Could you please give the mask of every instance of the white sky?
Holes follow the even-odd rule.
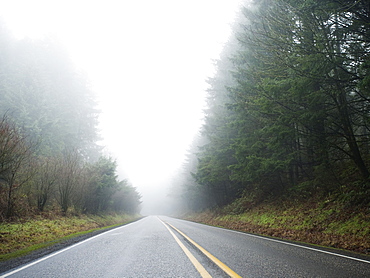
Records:
[[[175,170],[182,165],[187,148],[201,124],[206,85],[205,80],[213,75],[213,59],[217,59],[223,45],[228,39],[231,24],[242,0],[115,0],[62,0],[0,0],[0,15],[17,37],[21,38],[25,36],[37,38],[49,33],[56,35],[68,48],[76,65],[86,71],[98,96],[102,112],[101,121],[101,133],[108,151],[118,161],[121,177],[128,177],[130,181],[143,195],[143,201],[148,200],[154,188],[166,183]]]

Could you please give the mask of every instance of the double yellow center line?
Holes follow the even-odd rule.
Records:
[[[206,270],[192,254],[179,239],[172,231],[169,227],[169,226],[175,230],[181,235],[195,247],[199,250],[228,275],[233,278],[241,278],[241,276],[236,273],[214,256],[182,232],[172,225],[166,222],[165,222],[158,218],[171,234],[192,263],[195,267],[202,277],[208,277],[206,278],[212,277]]]

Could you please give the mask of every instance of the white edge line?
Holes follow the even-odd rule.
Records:
[[[121,228],[126,227],[134,223],[135,222],[131,222],[120,227],[115,228],[105,232],[99,234],[79,242],[74,244],[70,246],[55,252],[30,263],[18,268],[14,269],[13,271],[7,272],[6,272],[2,275],[0,275],[0,278],[4,278],[14,274],[30,267],[48,259],[57,255],[73,248],[84,243],[108,233]]]
[[[348,256],[323,250],[318,249],[297,244],[288,242],[283,240],[275,239],[267,237],[256,235],[251,233],[238,231],[225,228],[218,227],[212,226],[205,224],[192,221],[189,221],[198,224],[202,224],[212,228],[224,230],[248,236],[266,240],[292,246],[310,250],[327,254],[353,260],[370,264],[370,261],[353,257]]]

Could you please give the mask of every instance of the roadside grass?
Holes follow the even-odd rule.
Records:
[[[16,223],[0,223],[0,261],[4,261],[10,259],[25,255],[31,252],[41,248],[47,247],[71,238],[98,230],[112,227],[127,223],[139,218],[139,216],[119,215],[107,215],[103,216],[89,215],[82,215],[78,216],[68,216],[70,217],[56,216],[49,217],[39,216],[33,219],[24,220]]]
[[[360,213],[345,221],[341,222],[336,222],[330,223],[325,231],[327,233],[336,233],[340,235],[351,234],[357,234],[360,236],[366,237],[370,237],[370,217],[369,215],[365,215],[362,213]]]
[[[349,250],[365,254],[370,254],[370,214],[369,208],[349,208],[339,203],[333,202],[329,203],[319,200],[310,200],[303,203],[297,203],[289,202],[263,203],[238,214],[231,213],[228,211],[209,211],[201,213],[189,215],[183,218],[188,220],[231,229],[296,241]]]

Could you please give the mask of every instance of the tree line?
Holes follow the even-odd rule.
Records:
[[[90,213],[121,212],[133,214],[139,212],[141,195],[127,181],[118,179],[116,162],[110,157],[103,155],[103,148],[98,143],[100,137],[97,129],[99,112],[96,108],[95,98],[87,78],[75,68],[66,51],[57,40],[51,37],[40,40],[25,39],[21,40],[14,39],[4,24],[0,24],[0,220],[31,215],[37,212],[49,211],[66,213],[70,211],[78,213]]]
[[[294,196],[298,198],[306,198],[316,194],[340,196],[347,201],[358,204],[368,204],[370,200],[369,166],[370,160],[370,74],[370,8],[368,1],[324,0],[261,0],[245,2],[233,27],[234,31],[217,62],[217,73],[209,80],[208,101],[204,125],[190,152],[188,161],[185,166],[185,178],[181,179],[182,195],[189,209],[198,210],[213,207],[221,207],[240,199],[240,211],[264,199],[279,196]]]

